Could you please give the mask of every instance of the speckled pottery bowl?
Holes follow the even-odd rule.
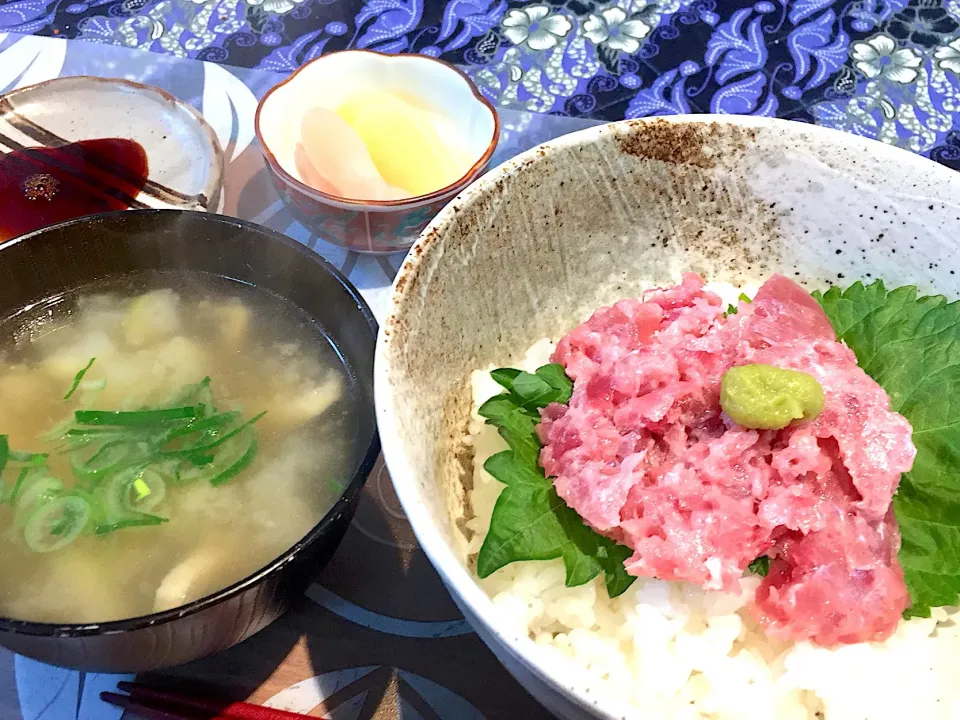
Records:
[[[700,116],[622,122],[586,130],[533,149],[487,174],[440,213],[413,247],[398,276],[379,337],[375,373],[377,414],[385,459],[404,508],[420,542],[466,617],[502,662],[533,695],[562,718],[614,717],[553,673],[530,638],[511,630],[476,580],[465,553],[464,519],[469,517],[470,453],[464,443],[471,407],[470,371],[495,363],[504,363],[542,337],[557,338],[601,305],[637,295],[650,285],[675,283],[683,270],[699,271],[707,280],[757,285],[777,270],[813,289],[882,277],[890,287],[908,283],[955,298],[959,295],[960,174],[908,152],[862,138],[810,125],[770,119]]]
[[[286,205],[303,225],[323,239],[357,252],[384,254],[408,250],[424,228],[449,200],[482,174],[494,152],[499,135],[498,114],[466,75],[447,63],[423,55],[388,55],[362,49],[330,53],[307,63],[264,95],[256,112],[255,128],[271,180]],[[299,139],[299,122],[312,107],[337,108],[350,94],[377,91],[400,92],[447,116],[461,135],[461,141],[474,162],[464,175],[454,183],[429,194],[396,201],[371,201],[343,199],[309,187],[299,179],[293,154]]]

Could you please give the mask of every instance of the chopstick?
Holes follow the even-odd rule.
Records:
[[[100,696],[103,701],[125,709],[147,720],[302,720],[308,716],[302,714],[241,702],[224,704],[202,699],[183,696],[177,693],[149,687],[130,682],[119,682],[118,690],[129,693],[128,695],[110,692],[102,692]]]
[[[105,702],[117,706],[132,713],[137,717],[147,720],[233,720],[224,716],[210,716],[209,714],[199,715],[194,712],[189,712],[163,709],[134,700],[131,696],[108,692],[100,692],[100,698]]]

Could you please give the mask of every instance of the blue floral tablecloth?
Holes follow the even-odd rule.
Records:
[[[0,30],[71,38],[284,73],[325,52],[351,47],[434,55],[463,66],[490,99],[507,108],[607,120],[660,114],[705,112],[774,115],[850,131],[905,147],[960,170],[960,0],[636,0],[541,2],[479,0],[0,0]]]
[[[257,97],[284,74],[325,52],[352,47],[428,54],[459,64],[504,112],[504,132],[495,162],[539,142],[597,121],[665,114],[710,112],[772,115],[841,129],[905,147],[960,171],[960,0],[635,0],[543,2],[479,0],[0,0],[0,92],[63,74],[122,76],[164,87],[201,110],[233,153],[227,175],[227,212],[255,220],[303,241],[345,271],[379,313],[400,258],[367,258],[327,245],[297,224],[272,191],[255,147],[251,120]],[[510,679],[465,626],[420,552],[399,510],[385,468],[377,466],[358,516],[333,567],[313,587],[304,606],[246,645],[177,672],[179,676],[229,683],[241,696],[337,720],[374,717],[451,718],[503,717],[504,703],[528,720],[546,716]],[[63,672],[0,652],[0,720],[108,720],[116,717],[96,697],[118,678]],[[386,547],[394,555],[400,579],[373,595],[350,567]],[[456,672],[458,657],[475,657],[481,672],[467,678]],[[19,36],[24,34],[75,39],[70,44]]]

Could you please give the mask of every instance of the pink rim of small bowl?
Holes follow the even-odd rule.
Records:
[[[316,197],[342,204],[357,207],[401,208],[411,204],[420,204],[439,199],[455,191],[479,172],[490,160],[496,148],[500,133],[500,119],[495,107],[481,93],[476,85],[463,71],[451,64],[438,59],[422,55],[413,56],[419,60],[436,63],[460,76],[467,85],[476,99],[490,111],[494,125],[491,139],[482,155],[464,174],[451,184],[430,193],[397,200],[366,200],[342,197],[317,190],[294,177],[281,166],[265,141],[260,126],[261,111],[273,93],[294,80],[300,72],[312,64],[335,55],[348,54],[366,54],[389,58],[399,56],[371,50],[352,49],[332,52],[316,58],[302,65],[289,76],[269,89],[259,102],[255,115],[254,128],[256,136],[264,155],[274,172],[298,189]]]

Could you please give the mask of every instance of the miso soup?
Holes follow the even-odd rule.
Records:
[[[23,620],[69,623],[103,622],[144,615],[182,605],[230,585],[270,563],[308,533],[334,505],[353,469],[355,424],[351,372],[326,334],[296,307],[266,291],[200,273],[152,273],[84,289],[37,304],[1,322],[5,344],[0,355],[0,615]]]

